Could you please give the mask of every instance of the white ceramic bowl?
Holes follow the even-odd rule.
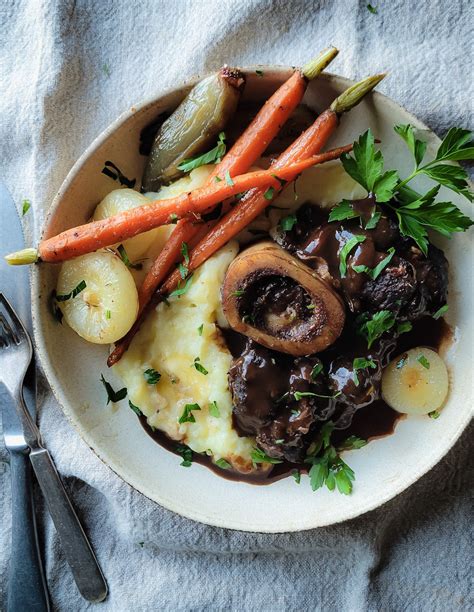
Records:
[[[448,401],[439,419],[412,417],[399,421],[394,434],[372,442],[362,449],[348,453],[348,461],[357,474],[353,495],[345,496],[324,490],[312,493],[305,475],[298,487],[291,477],[265,487],[228,481],[196,463],[188,470],[179,466],[179,458],[160,447],[143,431],[136,417],[127,406],[105,406],[104,391],[99,379],[100,371],[116,386],[120,384],[106,368],[107,348],[86,343],[67,327],[54,322],[48,308],[48,297],[56,282],[58,266],[36,265],[33,277],[33,308],[36,342],[43,368],[54,392],[66,415],[87,443],[108,466],[133,487],[161,505],[184,516],[211,525],[248,531],[265,532],[297,531],[327,525],[355,517],[384,503],[411,485],[437,463],[453,445],[467,424],[472,414],[473,313],[472,306],[472,234],[461,234],[441,243],[450,262],[449,322],[455,327],[455,338],[446,355],[449,366],[451,388]],[[145,160],[138,152],[139,132],[163,111],[176,107],[195,81],[166,92],[154,99],[131,108],[100,135],[72,168],[53,203],[43,233],[47,237],[88,220],[97,202],[118,185],[101,173],[105,160],[113,161],[127,177],[140,177]],[[381,141],[387,167],[396,167],[403,173],[410,170],[411,160],[402,141],[393,131],[393,124],[410,123],[423,130],[429,144],[428,155],[440,140],[418,120],[385,96],[375,93],[345,117],[330,146],[350,142],[369,127]],[[246,69],[248,77],[244,98],[263,101],[290,75],[288,68],[263,67],[265,78],[257,76],[253,67]],[[309,86],[304,102],[318,110],[325,109],[333,98],[351,84],[349,80],[333,75],[323,75]],[[448,191],[445,195],[468,213],[467,201]]]

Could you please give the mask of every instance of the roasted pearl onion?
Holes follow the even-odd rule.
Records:
[[[60,307],[67,323],[76,333],[89,342],[100,344],[108,344],[117,341],[127,333],[135,320],[138,310],[138,296],[136,286],[131,273],[119,257],[108,251],[98,251],[68,261],[63,264],[58,278],[57,295],[67,295],[84,280],[86,287],[75,297],[59,302]]]
[[[413,415],[424,415],[441,408],[447,396],[449,386],[448,373],[445,363],[435,351],[422,347],[418,347],[401,354],[392,361],[383,372],[382,381],[382,395],[387,404],[398,412]]]

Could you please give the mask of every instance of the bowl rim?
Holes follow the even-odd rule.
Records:
[[[393,489],[389,489],[387,493],[358,506],[353,512],[348,511],[344,517],[333,520],[314,521],[318,524],[303,526],[291,525],[284,529],[272,529],[271,525],[264,530],[252,527],[234,520],[232,525],[222,519],[208,516],[193,508],[188,511],[177,510],[171,499],[154,499],[131,483],[130,474],[123,467],[112,466],[100,449],[93,446],[86,431],[74,415],[60,389],[60,381],[53,368],[41,332],[41,315],[39,307],[40,275],[35,268],[30,276],[32,317],[35,345],[40,365],[56,400],[65,416],[87,446],[102,463],[115,474],[127,485],[154,503],[185,518],[216,527],[251,533],[287,533],[305,531],[348,521],[354,519],[380,507],[403,492],[431,470],[453,447],[470,421],[472,416],[468,411],[458,427],[446,441],[442,454],[434,458]],[[85,162],[114,132],[134,115],[149,106],[158,105],[162,99],[192,86],[212,71],[203,75],[193,75],[174,86],[160,90],[154,95],[132,106],[123,112],[103,130],[98,134],[69,170],[45,215],[39,237],[44,236],[51,220],[61,205],[63,196],[68,189]],[[370,95],[383,100],[384,104],[400,111],[406,115],[411,124],[422,130],[427,130],[434,137],[434,141],[438,144],[442,141],[435,132],[401,105],[382,93],[375,91]],[[258,68],[282,78],[294,71],[294,67],[279,65],[257,64],[240,68],[245,74],[254,73]],[[355,84],[354,80],[329,72],[324,72],[318,77],[345,87]]]

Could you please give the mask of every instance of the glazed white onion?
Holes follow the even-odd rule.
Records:
[[[398,356],[385,368],[382,378],[382,395],[387,404],[398,412],[413,415],[422,415],[427,414],[442,407],[448,394],[449,384],[448,373],[445,363],[435,351],[422,347],[416,347]]]
[[[67,323],[76,333],[89,342],[101,344],[113,343],[126,334],[135,320],[138,310],[138,296],[136,286],[131,273],[119,257],[108,251],[98,251],[68,261],[63,264],[58,278],[57,289],[58,296],[66,296],[84,282],[85,286],[76,296],[59,302],[60,307]]]

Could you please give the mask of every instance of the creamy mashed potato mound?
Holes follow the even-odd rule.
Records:
[[[216,324],[221,306],[220,291],[226,269],[237,253],[238,246],[235,241],[220,250],[195,273],[190,289],[183,296],[170,298],[170,306],[163,303],[149,316],[122,359],[114,368],[126,385],[130,400],[141,409],[150,425],[164,432],[172,439],[183,442],[196,452],[212,454],[214,460],[224,458],[239,470],[251,470],[250,452],[256,446],[252,438],[240,437],[232,426],[232,399],[227,383],[227,375],[232,359]],[[199,404],[201,411],[193,411],[195,422],[179,423],[185,404]],[[155,385],[147,384],[143,373],[150,367],[161,373],[161,380]],[[210,416],[209,407],[214,400],[217,404],[220,417]],[[194,367],[196,357],[209,373],[205,376]]]
[[[147,418],[149,425],[162,431],[172,439],[187,445],[196,452],[211,454],[214,461],[224,458],[237,470],[245,472],[253,469],[250,454],[256,443],[252,438],[239,436],[232,426],[232,399],[227,382],[227,375],[232,359],[217,324],[226,322],[221,310],[221,288],[226,270],[238,251],[238,243],[234,240],[220,250],[194,273],[189,290],[183,296],[170,298],[169,305],[162,303],[148,317],[126,353],[114,368],[128,389],[128,396]],[[146,194],[151,199],[162,199],[172,197],[199,187],[204,184],[213,167],[204,166],[192,171],[190,175],[155,193]],[[186,404],[198,404],[201,409],[192,412],[196,422],[178,423]],[[162,375],[156,386],[146,383],[144,372],[150,368],[157,370]],[[210,416],[209,405],[216,401],[220,417]],[[198,357],[208,374],[204,375],[195,368],[194,361]],[[160,241],[153,251],[158,253],[164,243]]]

